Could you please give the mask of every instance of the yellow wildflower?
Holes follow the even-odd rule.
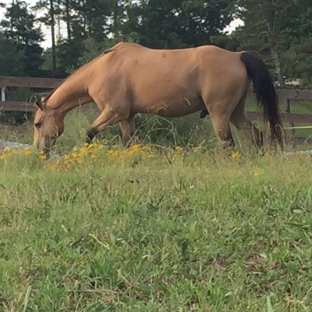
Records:
[[[111,155],[117,154],[116,153],[116,151],[112,150],[108,150],[106,153],[106,154]]]
[[[24,148],[24,150],[26,154],[30,154],[31,152],[31,148],[27,146]]]
[[[129,153],[130,152],[135,152],[139,150],[140,148],[140,144],[135,144],[133,145],[128,148]]]
[[[239,158],[240,157],[240,153],[236,151],[231,153],[233,154],[231,155],[233,159],[234,158]]]
[[[257,170],[254,172],[254,176],[256,176],[260,175],[260,171],[258,170]]]
[[[10,147],[9,146],[5,146],[7,147],[4,147],[3,152],[9,152],[10,151]]]

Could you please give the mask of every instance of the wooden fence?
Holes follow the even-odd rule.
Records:
[[[35,110],[34,103],[19,101],[6,101],[6,96],[5,92],[7,87],[22,87],[34,89],[41,89],[47,93],[58,86],[62,81],[64,79],[46,78],[20,77],[4,76],[0,76],[1,97],[0,106],[0,110],[5,111],[14,111],[31,112]]]
[[[32,112],[35,108],[33,103],[20,101],[7,101],[5,91],[7,87],[24,87],[34,89],[40,89],[43,93],[47,93],[59,85],[64,79],[46,78],[18,77],[6,76],[0,76],[1,99],[0,104],[0,110],[5,111],[13,111]],[[294,123],[312,123],[312,114],[294,114],[290,113],[290,109],[289,102],[295,100],[311,100],[311,107],[312,105],[312,90],[283,89],[277,89],[278,96],[281,104],[285,103],[286,112],[282,112],[281,115],[282,121],[291,125]],[[259,120],[263,120],[263,113],[257,112],[246,112],[249,118],[254,121]],[[252,89],[248,96],[253,97]],[[294,137],[294,130],[293,132],[292,131]]]

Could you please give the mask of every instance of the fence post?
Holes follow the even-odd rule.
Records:
[[[5,101],[6,99],[5,91],[6,87],[5,86],[1,86],[1,101]]]
[[[284,110],[285,112],[290,114],[291,113],[290,106],[290,99],[285,99]],[[290,135],[292,146],[293,148],[295,145],[295,129],[290,129]],[[285,124],[289,127],[294,127],[294,123],[292,122],[288,122]]]

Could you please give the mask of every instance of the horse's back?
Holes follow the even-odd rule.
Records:
[[[208,92],[212,94],[222,93],[240,87],[242,83],[234,80],[238,77],[243,77],[242,64],[237,53],[231,52],[215,46],[209,45],[189,48],[175,49],[151,49],[135,43],[119,43],[111,49],[111,53],[100,59],[98,64],[94,65],[94,72],[98,79],[93,79],[98,85],[96,89],[106,93],[103,97],[114,96],[130,101],[137,112],[154,111],[164,111],[164,115],[171,116],[194,112],[204,108],[202,98],[203,92]]]
[[[158,89],[166,98],[166,89],[170,88],[177,89],[191,89],[197,80],[198,70],[198,66],[194,52],[195,48],[179,49],[152,49],[133,43],[120,43],[113,48],[113,52],[104,60],[103,69],[111,79],[118,80],[131,87],[135,88],[137,92],[149,89]],[[102,68],[100,66],[96,68]]]
[[[240,59],[239,52],[234,52],[212,45],[204,45],[195,47],[175,49],[154,49],[145,47],[135,43],[119,43],[113,49],[115,53],[110,56],[109,66],[113,69],[122,71],[124,75],[131,75],[132,79],[136,79],[140,80],[143,74],[145,80],[152,78],[157,80],[165,77],[169,78],[175,75],[175,81],[185,79],[194,81],[194,75],[205,76],[210,75],[216,77],[223,75],[236,75],[238,78],[246,75],[245,68]]]

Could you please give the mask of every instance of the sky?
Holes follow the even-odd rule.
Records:
[[[43,34],[44,32],[45,41],[41,43],[41,46],[44,48],[51,47],[51,37],[50,28],[47,27],[43,25],[41,27]],[[243,24],[241,20],[237,19],[236,18],[226,29],[225,27],[225,31],[232,32],[236,27],[241,25]],[[5,14],[6,9],[0,7],[0,21],[4,16],[4,12]],[[32,6],[36,4],[37,0],[29,0],[25,2]],[[0,0],[1,3],[4,3],[8,5],[13,2],[11,1],[13,0]],[[65,25],[62,25],[61,23],[61,33],[65,34],[66,29]]]

